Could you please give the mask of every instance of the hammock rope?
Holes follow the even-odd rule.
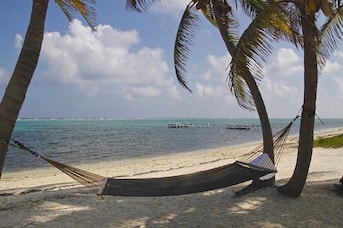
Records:
[[[98,195],[142,196],[165,196],[187,194],[206,191],[230,186],[254,179],[260,178],[273,173],[277,172],[274,164],[266,153],[263,152],[263,145],[244,155],[249,155],[246,159],[237,161],[233,163],[212,169],[189,174],[168,177],[152,178],[139,178],[135,179],[109,178],[58,162],[50,159],[32,150],[19,141],[12,138],[10,145],[31,153],[33,156],[41,158],[66,174],[76,181],[85,186],[95,186],[100,187]],[[282,129],[273,137],[273,141],[275,158],[275,164],[278,164],[281,156],[282,147],[285,143],[292,125],[299,116],[297,115],[289,124]]]
[[[34,151],[19,141],[12,138],[11,140],[13,143],[8,144],[19,149],[26,151],[30,153],[34,156],[42,159],[49,163],[79,183],[85,186],[100,186],[102,182],[106,178],[100,175],[89,172],[78,168],[61,163],[50,159],[46,157],[41,155],[35,151]]]
[[[288,124],[276,133],[273,137],[274,158],[274,161],[276,168],[279,163],[281,159],[283,150],[283,147],[286,142],[291,128],[293,124],[300,117],[298,114],[296,117],[291,120]],[[249,152],[242,155],[245,159],[240,161],[248,162],[251,161],[256,158],[261,154],[264,152],[265,153],[263,146],[263,144],[259,144],[256,148]]]

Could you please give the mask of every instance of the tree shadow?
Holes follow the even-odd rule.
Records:
[[[301,197],[294,199],[280,195],[275,188],[268,188],[259,190],[241,197],[233,197],[235,193],[247,185],[247,183],[232,187],[201,193],[180,196],[160,197],[125,197],[107,196],[103,199],[95,195],[95,189],[76,188],[54,191],[48,190],[44,192],[32,192],[20,195],[0,196],[0,218],[0,227],[101,227],[229,227],[233,226],[244,227],[320,227],[324,226],[341,227],[343,223],[339,215],[343,215],[343,198],[334,193],[335,185],[339,179],[316,182],[307,182]]]

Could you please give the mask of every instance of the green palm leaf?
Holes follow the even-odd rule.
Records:
[[[218,0],[213,0],[211,5],[211,10],[208,10],[209,13],[212,13],[211,18],[214,18],[216,26],[219,28],[222,37],[226,45],[228,50],[233,57],[236,51],[236,46],[238,43],[239,38],[238,33],[238,24],[234,16],[231,8],[226,1]],[[254,110],[255,108],[253,99],[249,89],[243,77],[233,77],[231,78],[227,77],[228,84],[231,92],[235,96],[238,103],[242,108],[249,110]],[[248,70],[247,68],[244,70]],[[250,72],[246,72],[247,74]],[[206,17],[209,18],[209,16]]]
[[[70,21],[71,21],[75,12],[79,12],[93,30],[95,29],[96,21],[96,15],[94,7],[96,0],[55,0],[55,1],[59,6],[65,14]]]
[[[248,1],[242,1],[242,6],[247,14],[254,19],[243,33],[236,47],[235,51],[232,55],[232,59],[230,65],[230,70],[228,76],[228,83],[232,91],[236,97],[241,107],[248,109],[252,109],[251,106],[253,104],[252,97],[248,90],[248,87],[244,81],[244,77],[250,73],[253,75],[256,81],[262,80],[262,68],[267,59],[272,53],[272,41],[285,40],[290,41],[296,45],[296,46],[301,45],[302,41],[299,34],[297,24],[290,19],[289,14],[290,9],[286,5],[278,4],[252,0]]]
[[[198,18],[195,12],[194,8],[192,8],[193,4],[192,1],[186,8],[181,19],[177,33],[175,42],[174,47],[174,65],[177,79],[181,86],[188,90],[188,91],[192,92],[192,90],[188,87],[186,79],[186,75],[187,71],[186,69],[186,65],[190,51],[189,45],[193,45],[193,39],[195,31],[198,26],[197,22]]]
[[[161,1],[159,0],[127,0],[126,3],[126,8],[130,10],[136,11],[137,12],[141,12],[146,10],[151,4],[156,3]]]
[[[208,10],[207,11],[203,11],[203,15],[204,13],[207,19],[212,18],[214,22],[209,21],[215,25],[219,29],[221,34],[224,41],[228,46],[228,51],[232,54],[231,52],[233,51],[239,39],[238,33],[238,29],[239,25],[232,11],[232,7],[228,4],[226,0],[212,0],[212,4],[208,4],[207,8]]]
[[[268,33],[270,33],[274,38],[274,40],[281,41],[286,41],[294,44],[296,47],[303,46],[302,36],[300,30],[301,27],[299,23],[300,19],[298,14],[293,14],[295,13],[294,8],[290,7],[285,3],[275,4],[275,2],[272,6],[272,12],[270,15],[270,21],[268,27],[266,28]]]
[[[230,69],[228,77],[229,85],[237,98],[239,100],[239,104],[243,107],[249,109],[251,102],[252,104],[252,99],[251,95],[247,91],[247,87],[243,80],[249,72],[254,76],[257,81],[261,79],[262,75],[262,66],[266,59],[272,52],[272,48],[271,43],[272,37],[267,33],[266,28],[268,24],[268,19],[270,14],[267,10],[263,10],[258,14],[243,33],[238,43],[232,56],[232,59],[230,65]]]
[[[322,67],[326,61],[326,60],[337,48],[338,44],[337,42],[343,39],[343,6],[339,5],[337,9],[328,17],[328,19],[321,29],[321,35],[319,38],[320,43],[319,48],[320,62],[320,66]]]

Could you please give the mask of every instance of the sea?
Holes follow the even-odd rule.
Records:
[[[77,118],[73,119],[18,119],[12,135],[13,139],[19,141],[31,150],[57,161],[70,164],[80,164],[96,162],[137,158],[142,158],[210,149],[233,146],[262,140],[262,134],[259,119],[237,119],[215,118],[137,118],[133,119],[119,118]],[[27,151],[10,145],[5,162],[4,171],[16,171],[48,166],[46,162],[33,156]],[[343,127],[343,119],[317,119],[315,123],[315,131],[321,131]],[[290,123],[292,119],[270,119],[273,133],[277,132]],[[233,125],[250,126],[249,130],[226,129],[226,125]],[[298,135],[300,120],[296,120],[290,132],[291,135]],[[168,124],[187,124],[189,128],[169,128]]]

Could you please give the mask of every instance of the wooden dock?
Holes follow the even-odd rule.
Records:
[[[226,129],[235,130],[249,130],[252,128],[248,125],[242,125],[230,124],[232,125],[228,125],[227,124]]]

